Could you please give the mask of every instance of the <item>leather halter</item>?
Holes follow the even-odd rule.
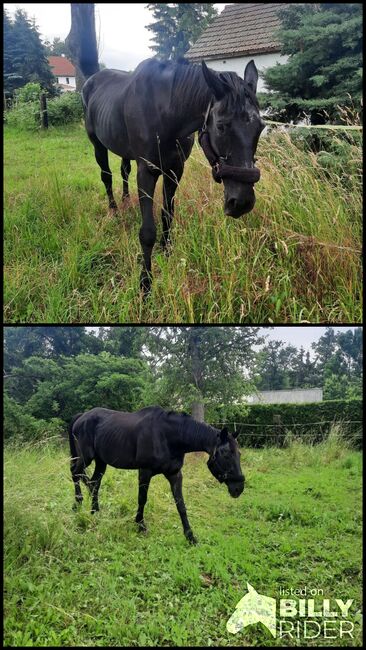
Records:
[[[216,456],[217,446],[216,446],[209,458],[207,462],[208,467],[212,472],[212,468],[216,465],[218,472],[216,476],[217,480],[221,483],[226,481],[235,482],[243,482],[243,476],[232,476],[227,472],[223,471],[223,469],[218,460]]]
[[[259,181],[260,177],[260,170],[255,167],[251,168],[239,167],[229,165],[225,162],[226,157],[218,155],[213,150],[207,128],[207,122],[212,106],[212,99],[211,99],[207,109],[203,126],[199,131],[198,138],[199,143],[203,150],[206,157],[212,168],[212,174],[215,181],[221,183],[223,178],[229,178],[244,183],[253,184]]]

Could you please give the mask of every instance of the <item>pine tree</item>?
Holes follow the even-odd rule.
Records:
[[[21,9],[17,9],[12,21],[5,11],[4,26],[4,81],[5,91],[8,96],[12,96],[14,90],[23,86],[29,82],[37,82],[52,95],[56,94],[55,79],[47,60],[46,51],[35,23],[28,18],[26,12]]]
[[[277,109],[285,110],[287,119],[295,119],[305,112],[311,116],[313,123],[328,121],[328,117],[335,121],[340,121],[340,110],[336,107],[359,106],[362,92],[362,5],[358,3],[308,3],[298,4],[294,3],[278,11],[283,25],[278,35],[282,43],[282,54],[290,56],[287,62],[267,69],[263,74],[266,85],[274,93],[266,97],[265,102]]]
[[[153,40],[156,43],[150,47],[159,58],[172,59],[177,59],[183,56],[217,15],[217,11],[212,3],[178,3],[174,4],[158,3],[146,5],[152,11],[155,21],[146,27],[153,33]]]

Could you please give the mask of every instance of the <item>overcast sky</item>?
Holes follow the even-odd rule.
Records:
[[[97,37],[99,42],[99,59],[108,67],[129,70],[134,69],[139,62],[155,54],[149,47],[152,34],[145,27],[154,21],[151,11],[147,9],[147,3],[134,3],[100,4],[96,3],[95,8]],[[12,15],[18,7],[24,9],[30,18],[34,17],[43,40],[52,40],[57,36],[64,40],[69,32],[71,23],[70,4],[64,3],[45,4],[23,3],[4,3],[5,7]],[[225,5],[224,3],[217,3],[216,7],[220,13]]]

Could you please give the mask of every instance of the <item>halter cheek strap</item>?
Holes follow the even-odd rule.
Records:
[[[226,472],[225,472],[216,458],[217,445],[214,449],[207,462],[207,465],[209,469],[216,463],[218,470],[217,480],[221,483],[227,480],[230,480],[230,482],[242,482],[243,478],[236,476],[231,476]]]
[[[229,165],[225,163],[226,158],[222,156],[218,156],[214,151],[211,144],[207,128],[207,124],[212,105],[212,100],[211,98],[206,112],[204,122],[202,127],[199,131],[198,138],[199,143],[203,150],[206,157],[212,168],[212,174],[215,181],[221,183],[223,178],[230,178],[237,181],[249,184],[253,184],[259,181],[260,177],[260,170],[254,167],[250,168],[238,167]]]

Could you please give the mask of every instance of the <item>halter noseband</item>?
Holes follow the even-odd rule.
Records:
[[[212,106],[212,99],[211,99],[207,109],[203,126],[199,131],[198,138],[199,143],[203,150],[206,157],[212,168],[212,174],[215,181],[221,183],[223,178],[230,178],[237,181],[249,184],[253,184],[259,181],[260,177],[260,171],[257,167],[250,168],[238,167],[225,164],[226,157],[216,155],[211,144],[207,127],[207,122]]]

